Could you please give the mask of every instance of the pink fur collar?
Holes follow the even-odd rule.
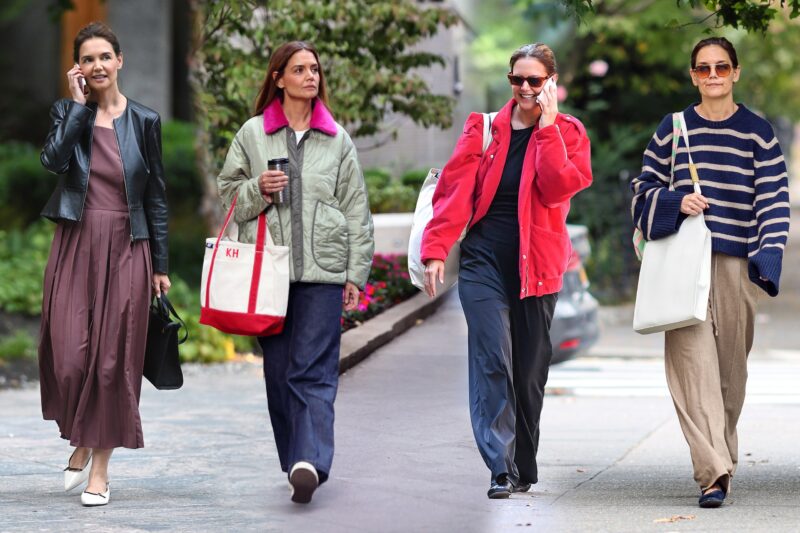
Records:
[[[321,100],[316,99],[314,103],[310,123],[310,128],[318,130],[330,136],[336,136],[337,132],[336,124],[331,113],[326,107]],[[288,120],[284,113],[280,100],[276,97],[272,102],[263,112],[264,129],[267,134],[271,134],[284,127],[289,125]]]

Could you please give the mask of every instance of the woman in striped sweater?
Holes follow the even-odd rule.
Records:
[[[733,99],[733,88],[741,73],[735,49],[727,39],[713,37],[698,42],[691,55],[691,80],[700,92],[700,103],[688,106],[684,112],[691,154],[698,170],[702,195],[693,192],[685,143],[681,137],[674,163],[674,190],[669,190],[673,129],[672,115],[665,116],[644,153],[642,174],[632,181],[634,222],[648,240],[659,239],[675,233],[684,219],[703,213],[712,235],[712,280],[708,319],[704,323],[665,332],[665,356],[667,381],[692,458],[695,480],[701,486],[700,507],[719,507],[729,491],[738,458],[736,425],[744,402],[747,373],[747,358],[752,342],[759,287],[773,297],[778,294],[783,254],[789,228],[789,204],[787,170],[781,150],[770,124]]]

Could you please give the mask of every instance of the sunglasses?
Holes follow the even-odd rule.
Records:
[[[511,85],[518,86],[522,86],[526,80],[531,88],[540,88],[550,76],[542,77],[530,76],[526,77],[510,74],[507,75],[509,81]]]
[[[712,70],[714,70],[717,76],[724,78],[730,75],[733,69],[731,64],[725,63],[721,63],[714,65],[700,65],[693,69],[692,69],[698,77],[700,79],[707,79],[711,74]]]

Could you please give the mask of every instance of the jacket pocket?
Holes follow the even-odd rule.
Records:
[[[338,273],[342,272],[346,269],[347,263],[348,240],[346,220],[343,214],[336,207],[317,200],[313,219],[311,245],[313,259],[320,268],[329,272]]]
[[[571,252],[571,242],[568,234],[556,232],[536,225],[531,225],[531,252],[534,270],[533,274],[539,279],[551,279],[561,277],[566,270]]]

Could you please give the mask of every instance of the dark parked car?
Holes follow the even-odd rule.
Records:
[[[563,278],[563,286],[558,298],[550,331],[553,353],[552,364],[563,362],[581,352],[588,350],[599,338],[599,329],[597,313],[599,303],[588,291],[589,284],[583,264],[590,254],[587,227],[568,224],[567,228],[573,245],[573,253],[566,273]]]

